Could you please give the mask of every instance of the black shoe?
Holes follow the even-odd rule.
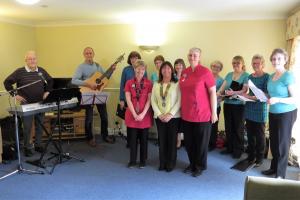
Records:
[[[115,143],[115,138],[111,136],[108,136],[102,139],[107,143],[111,144]]]
[[[214,150],[215,148],[216,147],[209,146],[208,150],[209,152]]]
[[[162,171],[166,169],[167,168],[163,165],[160,165],[158,169],[160,171]]]
[[[183,172],[189,174],[191,174],[193,171],[192,167],[190,165],[184,169]]]
[[[249,163],[254,163],[255,162],[255,158],[253,156],[249,156],[246,158]]]
[[[31,149],[24,149],[24,155],[25,157],[29,157],[33,156],[33,153]]]
[[[264,175],[272,175],[276,173],[274,169],[270,169],[260,172]]]
[[[134,162],[129,162],[127,166],[127,167],[131,169],[135,167],[136,165],[136,163]]]
[[[197,177],[201,175],[202,174],[202,170],[200,169],[196,169],[198,170],[195,170],[192,174],[193,177]]]
[[[45,147],[39,146],[35,146],[35,148],[34,148],[36,152],[43,153],[45,149],[43,148]]]
[[[263,163],[263,159],[257,159],[255,162],[255,167],[258,167],[262,165]]]
[[[141,169],[145,168],[146,164],[145,162],[140,162],[139,167]]]
[[[173,171],[174,168],[172,167],[167,167],[166,170],[166,172],[170,172]]]
[[[235,152],[232,154],[232,158],[236,159],[240,159],[240,158],[242,154],[243,153],[238,152]]]

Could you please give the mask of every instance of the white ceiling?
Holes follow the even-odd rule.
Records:
[[[14,0],[0,0],[0,20],[18,23],[38,26],[47,25],[86,24],[101,23],[99,24],[120,23],[131,23],[146,16],[151,17],[157,17],[161,20],[165,19],[168,21],[193,21],[222,20],[239,20],[262,19],[286,19],[291,12],[300,6],[300,0],[41,0],[38,4],[31,6],[25,5],[21,5]]]

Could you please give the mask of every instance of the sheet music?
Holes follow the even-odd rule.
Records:
[[[240,95],[236,95],[237,100],[238,99],[246,102],[247,101],[256,102],[253,100]]]
[[[81,105],[92,105],[94,101],[94,99],[95,93],[93,92],[86,92],[82,93]]]
[[[259,101],[263,102],[267,102],[268,100],[268,98],[263,91],[256,87],[252,81],[250,80],[248,80],[248,85],[251,90]]]
[[[105,92],[101,92],[94,91],[90,92],[86,92],[82,93],[81,105],[89,105],[100,104],[104,104],[106,103],[108,99],[109,93]]]
[[[96,92],[95,95],[94,104],[105,104],[108,100],[109,93],[105,92]]]

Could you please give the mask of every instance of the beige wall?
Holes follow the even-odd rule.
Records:
[[[238,54],[243,55],[246,61],[247,69],[251,73],[250,63],[251,58],[254,54],[259,53],[263,55],[268,59],[270,52],[276,47],[285,47],[285,33],[286,29],[285,20],[278,20],[264,21],[235,21],[213,22],[198,22],[176,23],[170,24],[167,29],[166,36],[166,41],[157,51],[150,54],[145,52],[140,51],[143,58],[148,64],[148,71],[153,72],[153,59],[155,55],[161,54],[168,60],[172,62],[179,57],[186,59],[187,52],[190,47],[197,46],[201,48],[203,52],[202,59],[203,64],[207,65],[214,60],[218,59],[224,62],[223,76],[231,70],[231,61],[232,57]],[[125,52],[127,57],[130,50],[139,50],[135,42],[134,27],[130,25],[97,25],[93,26],[50,27],[41,27],[36,29],[37,45],[37,50],[40,56],[40,63],[47,68],[53,76],[72,76],[78,64],[82,62],[82,49],[86,46],[90,46],[94,47],[96,54],[96,60],[106,67],[121,53]],[[119,87],[119,83],[122,67],[126,65],[125,61],[119,65],[116,71],[110,82],[109,87]],[[109,101],[109,108],[115,107],[116,102]],[[267,61],[266,70],[271,72],[270,63]],[[109,110],[113,113],[113,108]],[[220,126],[223,127],[223,122]]]
[[[257,21],[230,21],[208,22],[192,22],[172,23],[167,27],[166,38],[165,42],[156,52],[150,53],[140,51],[135,43],[134,27],[130,25],[99,25],[56,27],[46,27],[28,28],[20,26],[18,28],[14,25],[5,25],[15,27],[11,29],[14,32],[6,35],[11,39],[17,38],[19,42],[10,43],[6,42],[3,48],[9,47],[13,50],[17,46],[19,50],[20,55],[13,54],[14,56],[7,58],[6,71],[1,77],[2,79],[12,71],[16,65],[21,64],[23,54],[27,48],[33,48],[36,40],[36,48],[39,58],[39,64],[47,69],[53,77],[71,77],[77,67],[83,60],[82,53],[82,49],[87,46],[92,46],[96,52],[95,60],[106,68],[122,53],[126,52],[126,58],[131,50],[137,50],[141,52],[143,58],[148,64],[149,75],[153,70],[153,59],[155,55],[161,54],[168,60],[172,62],[179,56],[185,59],[189,48],[195,46],[199,47],[203,50],[202,59],[202,64],[207,65],[215,59],[221,60],[224,64],[224,69],[221,73],[224,77],[227,72],[232,71],[231,62],[232,57],[238,54],[245,57],[248,72],[251,72],[250,63],[252,56],[257,53],[264,55],[267,60],[271,51],[277,47],[286,47],[285,37],[286,27],[285,20],[261,20]],[[123,66],[127,65],[125,60],[119,66],[116,71],[110,82],[109,87],[119,87],[119,82]],[[24,41],[20,39],[18,32],[24,32],[30,40],[30,45],[25,46]],[[267,61],[266,70],[271,71],[270,63]],[[115,107],[116,102],[109,103]],[[1,57],[6,54],[0,53]]]
[[[18,67],[22,66],[24,63],[24,56],[27,50],[35,49],[35,28],[26,26],[19,25],[0,22],[0,70],[1,68],[0,76],[0,80],[1,82],[0,87],[0,91],[4,91],[3,80]],[[0,118],[1,118],[7,115],[6,109],[9,105],[8,100],[8,96],[0,96]]]

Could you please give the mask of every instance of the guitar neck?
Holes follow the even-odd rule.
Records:
[[[113,67],[115,65],[122,61],[125,54],[125,53],[119,57],[104,73],[101,77],[98,78],[101,80],[105,78],[110,79],[111,76],[114,70]]]
[[[114,70],[113,71],[113,66],[110,66],[100,78],[101,80],[106,77],[108,79],[110,79],[111,76]]]

